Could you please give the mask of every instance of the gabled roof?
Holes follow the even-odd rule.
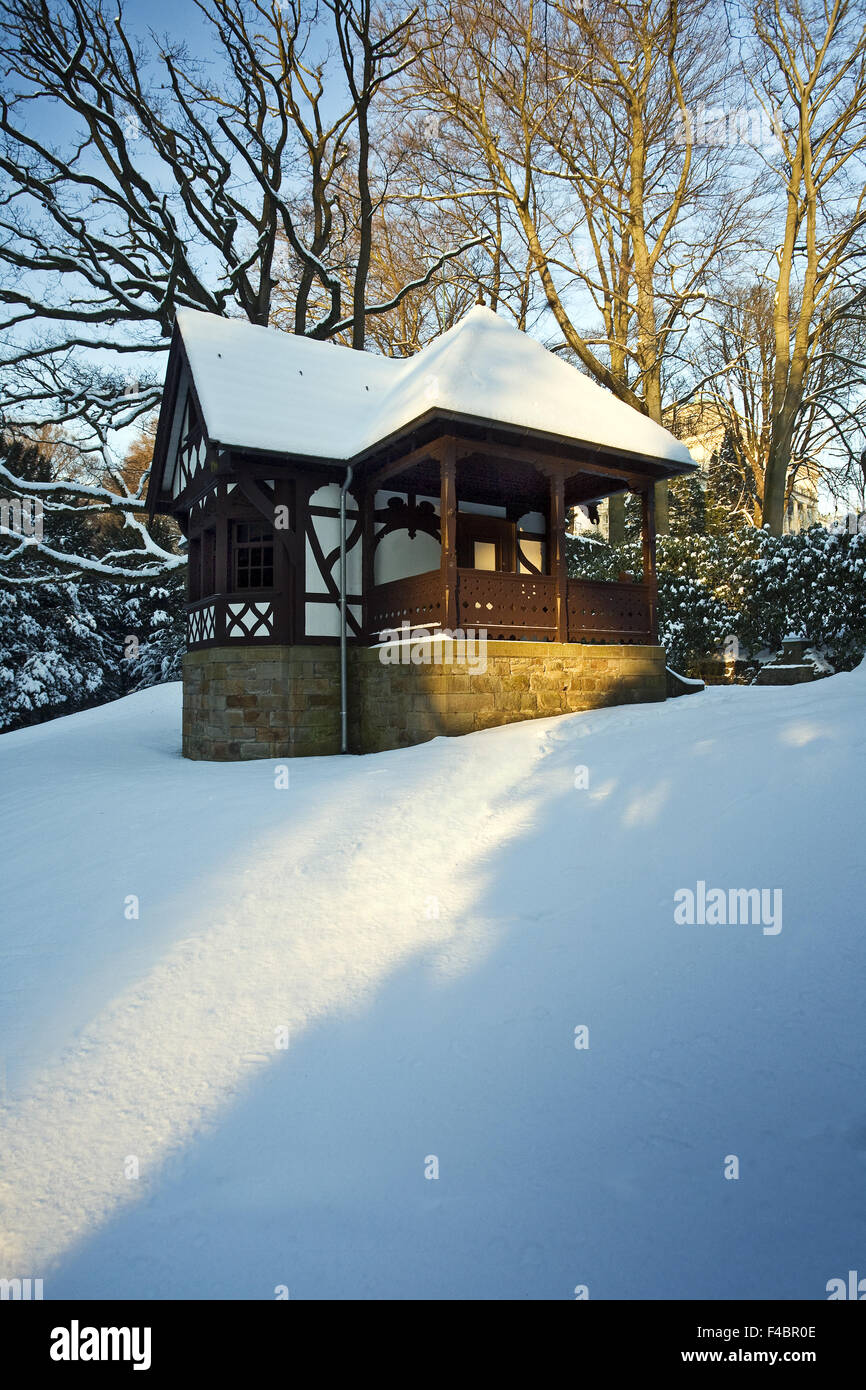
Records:
[[[337,460],[350,460],[432,411],[473,417],[667,461],[679,471],[696,466],[686,447],[668,431],[624,403],[491,310],[477,305],[458,323],[409,359],[393,359],[189,309],[178,311],[177,324],[210,441],[226,446]]]

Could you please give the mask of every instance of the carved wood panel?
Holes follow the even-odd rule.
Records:
[[[443,627],[444,597],[441,570],[436,570],[378,585],[372,589],[367,606],[367,628],[372,637],[387,629],[398,629],[405,621],[412,626],[431,629]]]
[[[555,581],[552,577],[514,574],[461,568],[458,572],[458,600],[460,628],[486,628],[489,637],[504,640],[530,636],[535,640],[554,640],[556,627],[555,610]]]
[[[643,584],[581,581],[570,579],[568,583],[568,640],[578,642],[612,644],[653,644],[649,592]]]

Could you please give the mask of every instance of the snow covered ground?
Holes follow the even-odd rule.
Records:
[[[45,1278],[45,1297],[271,1297],[284,1285],[292,1298],[571,1298],[582,1284],[593,1298],[826,1298],[826,1281],[866,1267],[866,1069],[863,1041],[866,669],[794,689],[717,689],[671,702],[538,721],[375,756],[294,761],[284,789],[272,764],[196,765],[179,757],[180,689],[168,686],[0,739],[2,879],[2,1047],[6,1094],[0,1176],[0,1276]],[[783,889],[783,926],[677,924],[673,895],[697,885]]]

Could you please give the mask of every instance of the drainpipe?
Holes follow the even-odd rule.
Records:
[[[348,705],[347,654],[347,576],[346,553],[346,497],[353,478],[353,467],[348,465],[340,493],[340,547],[339,570],[340,606],[340,676],[341,698],[341,753],[348,753],[348,732],[347,727]]]

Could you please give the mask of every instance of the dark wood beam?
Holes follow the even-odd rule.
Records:
[[[215,582],[215,589],[218,594],[227,594],[231,592],[231,584],[229,548],[229,524],[227,516],[221,515],[216,518]],[[218,636],[223,639],[224,633],[219,631]],[[217,622],[221,621],[218,616]]]
[[[162,493],[169,440],[176,407],[176,396],[181,374],[183,354],[179,330],[175,324],[173,331],[161,408],[158,421],[146,502],[149,519],[153,521]]]
[[[458,628],[457,600],[457,563],[456,540],[457,510],[456,481],[456,462],[454,440],[449,440],[440,457],[440,519],[441,541],[441,569],[444,599],[443,626],[453,632]]]
[[[375,467],[376,460],[393,460],[396,451],[402,457],[406,442],[425,438],[433,442],[447,435],[458,437],[461,445],[491,452],[515,447],[565,465],[571,473],[592,467],[599,470],[599,476],[627,474],[637,480],[640,488],[649,479],[657,480],[694,471],[695,465],[561,435],[519,427],[505,422],[453,412],[441,412],[431,409],[388,437],[358,454],[353,461],[359,468]]]
[[[478,459],[479,463],[488,462],[492,466],[506,462],[530,468],[541,478],[548,480],[557,476],[571,482],[581,476],[599,480],[592,488],[593,497],[607,495],[608,491],[643,488],[647,480],[646,476],[618,464],[602,465],[583,460],[568,460],[535,448],[460,439],[447,436],[410,450],[398,459],[392,459],[367,476],[367,485],[378,490],[388,479],[392,482],[422,464],[433,464],[441,459],[443,450],[453,444],[456,462]]]
[[[453,451],[454,441],[452,437],[444,437],[412,449],[397,459],[393,459],[365,476],[365,485],[374,492],[388,479],[399,475],[420,462],[439,462],[450,447]]]
[[[643,578],[649,597],[649,607],[650,627],[654,644],[658,642],[657,613],[656,532],[655,527],[655,489],[652,485],[642,492],[642,530]]]
[[[584,459],[566,459],[554,454],[528,447],[495,444],[479,447],[465,443],[458,447],[458,459],[476,454],[529,465],[544,476],[550,478],[558,476],[568,479],[584,474],[605,479],[620,487],[641,486],[646,482],[646,475],[629,469],[626,465],[613,462],[609,465],[594,463]]]
[[[367,486],[362,495],[360,501],[362,532],[361,542],[362,546],[362,633],[368,641],[371,637],[369,618],[369,607],[374,581],[375,527],[375,489]]]
[[[551,573],[556,585],[555,611],[556,631],[556,640],[561,643],[568,641],[567,626],[567,562],[566,539],[566,519],[564,495],[564,478],[558,474],[550,478],[550,509],[549,540],[551,555]]]
[[[275,518],[275,497],[263,491],[259,486],[256,480],[241,472],[238,478],[238,489],[255,509],[269,524],[273,529]],[[285,544],[286,533],[284,530],[277,533],[281,542]]]

